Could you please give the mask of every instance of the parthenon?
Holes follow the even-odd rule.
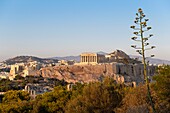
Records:
[[[83,53],[79,56],[81,56],[81,63],[84,64],[96,64],[104,61],[105,60],[105,56],[103,55],[102,55],[95,53]]]

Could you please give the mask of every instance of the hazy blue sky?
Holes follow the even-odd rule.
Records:
[[[150,20],[148,24],[153,28],[150,33],[154,33],[154,36],[149,42],[158,47],[150,53],[156,54],[156,58],[165,59],[170,60],[170,51],[169,53],[170,45],[170,0],[0,0],[0,61],[16,56],[21,55],[32,55],[40,57],[66,56],[69,55],[78,55],[83,52],[97,52],[99,51],[110,52],[117,49],[120,49],[124,51],[128,54],[138,55],[129,45],[136,43],[130,40],[133,35],[133,30],[129,28],[133,23],[137,10],[141,7],[146,15]]]

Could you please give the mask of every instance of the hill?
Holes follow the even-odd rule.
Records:
[[[78,62],[80,62],[80,56],[69,56],[61,57],[45,58],[41,58],[33,56],[16,56],[18,57],[11,58],[4,61],[2,62],[9,65],[17,63],[22,63],[22,62],[24,63],[32,61],[35,61],[46,64],[53,63],[57,63],[59,59],[60,60],[74,60]],[[170,65],[170,61],[166,60],[151,58],[146,59],[148,60],[150,64],[157,64],[155,65],[161,64],[165,64]],[[140,61],[142,61],[142,57],[133,55],[129,55],[131,59],[132,58],[136,58]],[[100,53],[106,54],[107,53],[101,52],[97,52]]]
[[[34,56],[16,56],[18,57],[11,58],[4,61],[2,62],[9,65],[11,65],[17,63],[26,63],[31,61],[35,61],[46,64],[53,63],[57,63],[58,61],[58,59],[43,58],[39,58]]]

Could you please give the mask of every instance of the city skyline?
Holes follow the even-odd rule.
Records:
[[[125,0],[127,1],[119,0],[112,1],[110,0],[105,1],[103,0],[94,0],[92,1],[88,0],[84,1],[74,0],[57,1],[53,0],[49,1],[45,0],[30,0],[24,1],[20,0],[14,1],[10,1],[2,0],[0,3],[0,61],[6,60],[6,59],[21,55],[30,55],[45,58],[58,56],[62,56],[79,55],[83,52],[99,52],[97,51],[111,52],[114,50],[118,49],[122,50],[128,54],[135,55],[139,55],[129,46],[136,43],[130,40],[133,35],[133,30],[130,29],[130,26],[133,25],[134,18],[138,8],[142,8],[146,16],[149,20],[148,26],[152,26],[152,30],[149,32],[154,34],[154,37],[149,40],[151,44],[156,46],[156,49],[149,52],[148,54],[155,54],[156,58],[170,60],[170,53],[168,53],[169,45],[170,37],[169,39],[170,25],[170,16],[168,12],[170,9],[170,0],[154,1],[145,1]]]

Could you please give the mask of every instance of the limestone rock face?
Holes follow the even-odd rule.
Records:
[[[41,76],[46,77],[52,78],[56,78],[60,80],[64,79],[65,81],[74,83],[77,82],[83,82],[87,83],[97,81],[102,81],[104,77],[108,77],[107,76],[114,78],[114,80],[120,83],[127,82],[131,82],[135,81],[135,82],[139,83],[143,81],[143,66],[142,64],[132,65],[127,65],[120,63],[117,63],[113,64],[107,64],[89,65],[79,65],[59,66],[42,68],[39,73],[40,73]],[[155,71],[155,67],[148,67],[148,75],[153,75]]]
[[[57,79],[61,80],[63,79],[67,81],[68,82],[73,82],[73,83],[77,82],[81,82],[81,81],[85,82],[98,81],[98,80],[103,73],[104,67],[105,66],[96,66],[88,65],[82,66],[78,66],[74,65],[76,66],[61,66],[49,67],[43,68],[39,71],[42,71],[40,72],[43,77],[57,78]]]
[[[117,50],[109,54],[112,56],[114,56],[118,58],[126,59],[130,59],[130,58],[126,53],[121,50]]]

